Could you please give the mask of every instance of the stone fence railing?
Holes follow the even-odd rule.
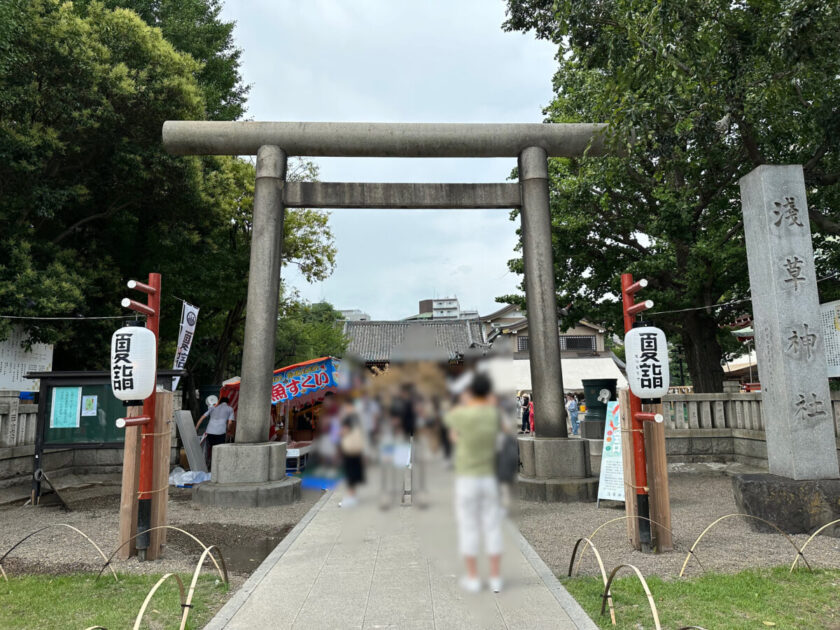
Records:
[[[0,392],[0,449],[21,446],[35,445],[38,404],[20,402],[15,391],[14,397],[4,397]]]
[[[669,394],[663,398],[663,414],[665,418],[666,430],[702,429],[734,429],[758,431],[764,431],[765,427],[760,393],[712,393],[708,394]],[[831,411],[833,415],[836,435],[840,437],[840,391],[831,391]]]

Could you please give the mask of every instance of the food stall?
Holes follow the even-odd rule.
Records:
[[[271,393],[271,417],[265,419],[270,425],[269,440],[287,441],[287,469],[297,472],[303,468],[313,447],[312,443],[318,433],[321,404],[328,392],[335,392],[338,388],[338,377],[341,361],[333,357],[321,357],[281,368],[274,371],[273,383]],[[231,406],[237,413],[240,384],[239,378],[222,384],[218,397],[227,397]]]

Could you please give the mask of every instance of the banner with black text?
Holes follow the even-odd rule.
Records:
[[[173,365],[173,369],[183,369],[186,363],[194,336],[199,310],[200,309],[182,300],[182,310],[180,327],[177,350]],[[179,376],[174,376],[172,384],[172,391],[176,391],[180,378]]]

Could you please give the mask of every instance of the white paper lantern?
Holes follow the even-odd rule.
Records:
[[[139,401],[148,397],[155,391],[157,353],[155,334],[145,327],[124,327],[117,330],[112,336],[111,351],[111,385],[115,397],[124,401]]]
[[[669,392],[669,363],[667,341],[663,331],[655,327],[638,327],[630,330],[625,336],[625,351],[627,376],[630,388],[633,394],[644,399],[660,398]]]

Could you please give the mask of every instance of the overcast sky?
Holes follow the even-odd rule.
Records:
[[[225,0],[224,19],[236,21],[235,38],[242,51],[243,80],[251,86],[247,118],[256,120],[301,121],[430,122],[539,122],[551,96],[551,80],[555,67],[553,46],[527,35],[502,32],[506,4],[500,0]],[[285,280],[310,301],[328,300],[337,308],[360,308],[376,319],[397,319],[416,313],[419,299],[457,295],[463,308],[478,308],[483,315],[498,308],[495,297],[518,290],[519,278],[506,269],[516,241],[515,226],[505,211],[334,210],[330,221],[338,250],[335,273],[323,283],[307,284],[291,267],[284,270]],[[318,158],[321,181],[450,182],[503,182],[516,164],[514,160]]]

